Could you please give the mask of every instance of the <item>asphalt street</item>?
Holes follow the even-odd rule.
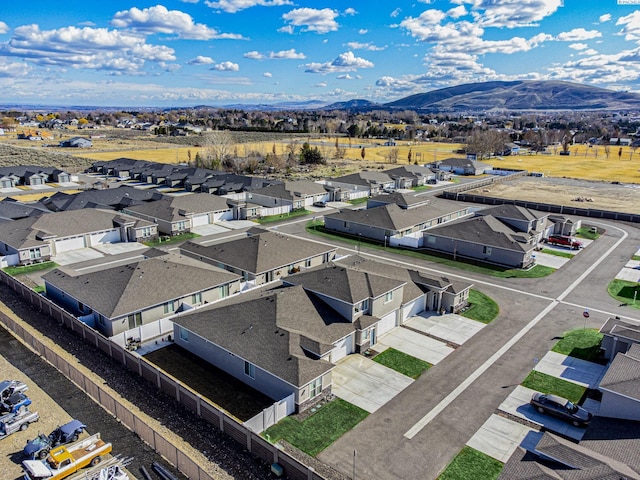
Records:
[[[566,330],[584,327],[599,328],[610,315],[640,320],[638,312],[621,305],[607,294],[607,285],[640,247],[640,231],[636,225],[584,219],[585,223],[597,225],[606,228],[606,233],[552,275],[541,279],[505,279],[471,273],[437,264],[370,249],[364,244],[360,247],[361,253],[393,260],[405,265],[474,283],[475,287],[494,299],[500,306],[499,317],[441,362],[434,366],[403,392],[374,413],[320,454],[319,459],[346,474],[352,474],[355,460],[356,478],[385,479],[435,479],[503,401],[534,367],[536,359],[542,358]],[[308,234],[304,229],[305,220],[277,226],[279,231],[327,243],[327,239]],[[354,252],[353,246],[331,241],[348,251]],[[589,311],[589,319],[582,316],[585,310]]]

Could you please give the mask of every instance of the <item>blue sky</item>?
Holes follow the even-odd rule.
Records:
[[[0,103],[55,105],[172,106],[273,103],[318,100],[329,103],[357,98],[383,103],[413,94],[458,84],[492,80],[545,79],[564,80],[609,88],[640,92],[640,0],[425,0],[409,2],[360,1],[233,0],[109,1],[66,0],[62,2],[35,0],[0,5]]]

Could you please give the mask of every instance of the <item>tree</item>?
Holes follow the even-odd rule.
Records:
[[[321,164],[325,163],[325,159],[320,152],[317,146],[311,147],[308,142],[304,142],[301,149],[300,154],[300,159],[301,163],[308,164]]]
[[[393,164],[397,163],[399,154],[399,149],[396,147],[394,147],[389,149],[385,156],[386,156],[387,162]]]
[[[365,161],[366,154],[365,147],[363,147],[365,146],[361,147],[361,151],[360,155],[363,161],[364,159]]]
[[[203,141],[204,147],[205,160],[208,164],[208,168],[215,170],[219,170],[224,160],[228,157],[230,157],[234,146],[233,139],[229,131],[223,131],[215,131],[210,133],[205,136]]]
[[[503,132],[499,132],[495,130],[474,130],[468,138],[466,149],[467,152],[477,154],[478,159],[489,157],[493,154],[503,152],[508,139],[507,135]]]
[[[407,158],[408,160],[408,164],[411,164],[412,156],[412,149],[410,148],[408,152]]]

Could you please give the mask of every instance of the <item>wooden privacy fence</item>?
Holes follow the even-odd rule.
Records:
[[[277,463],[282,467],[285,475],[292,480],[326,480],[319,473],[282,450],[280,446],[271,444],[232,416],[156,366],[105,337],[95,330],[79,321],[76,317],[4,272],[0,270],[0,280],[37,308],[79,335],[86,341],[153,384],[159,389],[179,402],[186,408],[238,442],[250,452],[270,464]],[[135,433],[189,478],[197,480],[215,480],[208,473],[184,452],[174,445],[159,432],[145,422],[99,384],[95,382],[32,334],[19,322],[0,312],[0,320],[5,326],[92,398],[97,403]]]

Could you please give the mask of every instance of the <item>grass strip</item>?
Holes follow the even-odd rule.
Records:
[[[392,348],[389,348],[374,357],[373,356],[373,361],[392,369],[411,378],[416,379],[425,371],[429,369],[432,365],[427,362]]]
[[[539,392],[557,395],[569,400],[574,403],[578,403],[582,398],[586,390],[586,387],[534,370],[530,372],[521,385]]]
[[[470,447],[465,446],[438,477],[438,480],[495,480],[500,474],[504,465],[499,461],[485,454]]]
[[[469,300],[470,306],[462,315],[467,318],[478,321],[482,323],[487,324],[494,320],[499,315],[499,305],[492,299],[478,290],[472,289],[469,292]]]

